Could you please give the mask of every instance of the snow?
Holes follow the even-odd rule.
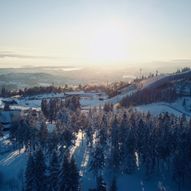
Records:
[[[22,99],[18,100],[18,105],[15,105],[10,108],[16,109],[27,110],[32,108],[33,109],[40,110],[41,104],[41,99],[37,100],[39,99],[35,100],[34,98],[34,100],[30,100],[25,98],[26,99]]]
[[[86,97],[82,97],[80,100],[81,105],[83,109],[88,109],[94,107],[103,106],[105,104],[110,103],[114,105],[118,103],[125,97],[131,95],[137,91],[136,86],[135,88],[132,84],[132,86],[130,86],[121,90],[121,93],[111,98],[107,98],[107,96],[105,95],[99,96],[101,95],[95,94],[92,93],[92,96],[88,98]],[[102,100],[99,99],[102,98]]]
[[[80,172],[81,179],[82,189],[84,191],[88,191],[89,188],[91,188],[95,187],[95,178],[89,170],[88,166],[89,162],[89,149],[86,144],[86,141],[85,136],[83,140],[81,135],[79,140],[78,138],[78,146],[76,148],[74,152],[76,161],[78,166],[78,168]]]
[[[78,91],[73,91],[71,92],[59,93],[39,94],[41,95],[23,97],[21,98],[14,98],[17,102],[17,104],[15,105],[11,105],[10,108],[14,110],[27,110],[31,109],[40,110],[41,108],[41,103],[42,99],[59,98],[64,99],[68,96],[70,96],[75,95],[80,96],[80,102],[82,106],[82,107],[86,108],[86,107],[90,108],[91,107],[95,107],[101,105],[102,105],[106,102],[99,99],[102,98],[106,101],[107,97],[104,93],[90,92]],[[0,98],[0,105],[3,109],[4,103],[3,105],[2,100],[4,100],[4,98]],[[111,101],[110,99],[109,101]]]
[[[180,110],[187,113],[187,114],[191,113],[191,97],[183,97],[181,98],[180,98],[175,102],[169,105],[171,105],[171,106]],[[183,102],[185,98],[185,104],[187,105],[183,106]]]
[[[9,123],[11,122],[11,112],[7,111],[3,111],[1,112],[0,113],[0,122]]]
[[[24,173],[26,164],[26,161],[27,157],[25,152],[24,154],[24,149],[22,149],[19,153],[19,150],[13,151],[3,155],[0,155],[0,172],[2,173],[3,179],[3,187],[0,187],[0,190],[7,191],[11,190],[10,186],[11,182],[16,181],[21,182],[21,175]],[[18,182],[17,185],[19,185]]]
[[[83,135],[81,131],[79,131],[79,133],[77,135],[77,139],[75,143],[75,146],[72,147],[70,151],[70,155],[72,156],[80,146],[82,142],[82,139]]]
[[[87,109],[101,105],[102,105],[106,102],[103,100],[104,101],[100,100],[99,101],[99,97],[95,97],[97,96],[89,98],[84,98],[84,97],[80,99],[80,103],[82,108],[85,109]]]
[[[53,132],[53,131],[55,128],[56,124],[48,122],[45,124],[47,124],[47,128],[49,133]]]
[[[140,86],[141,86],[142,89],[149,88],[153,88],[153,87],[155,88],[163,84],[172,80],[178,80],[183,78],[187,78],[191,76],[191,70],[188,71],[180,73],[170,74],[168,74],[157,76],[152,77],[142,81]]]
[[[186,106],[186,108],[182,106],[183,101],[185,98],[187,104],[189,108],[191,104],[191,98],[189,97],[184,97],[179,99],[173,103],[167,103],[163,102],[155,103],[144,105],[137,106],[134,108],[138,111],[147,113],[148,112],[152,113],[154,115],[160,115],[158,114],[167,112],[176,116],[182,116],[184,113],[187,117],[191,117],[191,110],[188,110]]]
[[[0,140],[1,142],[9,138],[9,133],[8,132],[4,132],[4,134],[1,138],[0,136]]]
[[[149,112],[153,114],[154,115],[159,115],[161,113],[167,112],[173,114],[177,116],[182,115],[183,114],[179,112],[174,110],[174,109],[169,108],[168,106],[164,105],[161,103],[155,103],[151,104],[143,105],[135,107],[137,110],[138,111],[146,113]]]
[[[163,79],[166,78],[167,75],[159,75],[161,76],[156,76],[146,79],[142,81],[141,80],[140,87],[141,88],[143,89],[149,87],[150,86],[158,81]]]

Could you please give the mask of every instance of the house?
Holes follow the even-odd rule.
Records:
[[[11,122],[11,115],[10,111],[1,111],[0,114],[0,123],[3,128],[4,131],[8,130],[9,128],[10,130]]]
[[[18,103],[13,99],[5,99],[1,101],[5,104],[12,105],[16,105]]]
[[[10,129],[13,122],[17,120],[21,115],[21,111],[19,110],[13,110],[9,111],[0,111],[0,125],[3,127],[3,131],[6,131]]]

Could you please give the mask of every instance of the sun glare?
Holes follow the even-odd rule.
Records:
[[[91,60],[98,61],[111,61],[122,60],[127,59],[128,55],[127,45],[127,41],[128,41],[125,27],[121,24],[119,23],[113,22],[106,25],[103,25],[98,27],[93,31],[92,32],[91,38],[89,42],[89,56]]]

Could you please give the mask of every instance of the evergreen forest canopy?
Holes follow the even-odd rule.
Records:
[[[177,117],[168,113],[162,113],[158,116],[154,116],[150,113],[144,114],[131,109],[129,110],[124,109],[115,111],[111,107],[106,106],[98,109],[94,108],[86,112],[80,110],[79,99],[74,96],[64,102],[57,98],[49,100],[42,100],[42,111],[35,115],[32,111],[23,119],[18,120],[12,127],[10,133],[10,139],[15,148],[21,149],[24,148],[29,156],[25,173],[25,183],[22,187],[26,190],[83,190],[81,180],[83,179],[77,166],[75,156],[71,149],[76,143],[79,133],[82,134],[83,143],[87,149],[90,158],[87,168],[97,180],[97,186],[93,190],[106,190],[111,187],[112,188],[116,181],[118,176],[126,174],[132,175],[141,172],[143,178],[149,180],[155,175],[162,175],[169,180],[173,180],[179,189],[186,185],[190,185],[190,181],[191,175],[190,171],[191,161],[191,120],[187,118],[183,115],[182,117]],[[108,186],[104,180],[103,173],[108,170],[113,174],[113,179]],[[56,127],[51,133],[48,129],[46,122],[47,120],[54,124]]]

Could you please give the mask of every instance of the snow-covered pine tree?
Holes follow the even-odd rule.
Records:
[[[125,154],[126,144],[127,134],[129,129],[128,124],[126,111],[123,115],[123,117],[119,127],[119,149],[120,161],[120,165],[122,165],[125,158]]]
[[[100,124],[100,129],[99,127],[97,138],[99,143],[97,143],[103,147],[103,150],[105,150],[107,145],[107,136],[108,138],[107,133],[107,127],[108,129],[107,119],[105,115],[104,115]]]
[[[46,118],[48,118],[49,111],[49,107],[48,103],[46,99],[42,99],[41,104],[41,110]]]
[[[116,179],[117,178],[113,177],[109,191],[117,191],[117,186]]]
[[[135,148],[136,148],[135,137],[132,129],[129,129],[129,132],[126,139],[125,146],[125,155],[122,166],[123,171],[128,174],[132,174],[136,169],[136,163]]]
[[[117,170],[119,166],[120,162],[120,158],[119,141],[119,123],[116,116],[115,117],[112,123],[111,128],[111,147],[110,151],[111,153],[109,159],[109,163],[111,167],[113,170]]]
[[[90,170],[94,172],[92,173],[94,173],[96,177],[101,174],[102,169],[103,170],[105,163],[105,159],[103,151],[103,148],[101,146],[97,146],[95,149],[95,151],[93,153],[92,159],[90,163]]]
[[[48,180],[49,186],[48,190],[51,191],[58,191],[59,189],[59,163],[57,153],[55,150],[52,155],[51,162],[50,160],[49,175]]]
[[[97,191],[106,191],[107,190],[106,185],[106,183],[104,181],[102,176],[98,176],[100,177],[97,177]]]
[[[25,173],[25,191],[35,191],[36,186],[35,169],[35,164],[34,159],[32,155],[30,155],[28,159]]]
[[[36,152],[35,157],[35,170],[36,186],[36,191],[45,191],[47,190],[46,186],[47,186],[46,168],[45,160],[44,155],[41,149],[40,149]]]
[[[39,141],[42,147],[45,147],[45,145],[47,141],[48,135],[48,131],[46,123],[42,122],[40,127],[39,134]]]
[[[80,179],[79,174],[76,163],[75,162],[74,157],[72,157],[70,163],[70,172],[69,170],[70,176],[69,183],[70,191],[78,191],[80,190],[80,186],[79,179],[79,177]]]
[[[64,158],[63,163],[61,167],[59,178],[59,186],[60,186],[59,190],[62,191],[69,191],[70,185],[69,186],[70,182],[70,164],[68,158],[69,157],[65,155]]]
[[[57,150],[58,142],[59,141],[58,138],[59,140],[58,135],[55,130],[53,132],[49,133],[47,144],[48,144],[48,149],[49,153],[51,153],[55,150]]]

